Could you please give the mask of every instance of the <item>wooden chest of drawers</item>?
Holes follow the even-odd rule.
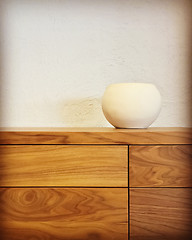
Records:
[[[192,232],[192,183],[191,179],[192,155],[191,145],[192,141],[191,129],[181,128],[151,128],[141,130],[137,129],[133,130],[106,128],[77,128],[69,129],[61,128],[47,129],[22,129],[2,130],[0,138],[0,179],[0,232],[2,240],[26,240],[30,239],[57,240],[124,240],[130,239],[135,240],[190,239]]]

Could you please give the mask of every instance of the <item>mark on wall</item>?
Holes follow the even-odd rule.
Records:
[[[68,101],[64,101],[63,104],[61,111],[61,115],[60,116],[63,122],[64,125],[68,127],[72,126],[75,127],[85,127],[89,126],[90,127],[94,127],[96,126],[101,127],[106,125],[106,121],[102,112],[101,101],[101,99],[97,98],[87,97],[89,98],[76,99],[72,99]]]

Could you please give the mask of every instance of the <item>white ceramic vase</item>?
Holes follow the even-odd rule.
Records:
[[[161,108],[161,96],[158,90],[154,84],[146,83],[121,83],[117,84],[112,84],[107,87],[103,96],[102,101],[102,106],[103,112],[106,118],[114,127],[121,128],[148,128],[155,120],[158,116]]]

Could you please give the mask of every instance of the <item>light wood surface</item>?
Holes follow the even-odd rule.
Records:
[[[192,195],[192,189],[182,188],[149,188],[147,189],[130,189],[130,232],[131,236],[130,240],[187,240],[191,239],[192,233],[192,203],[191,199]]]
[[[127,207],[128,195],[128,190],[125,188],[104,188],[76,189],[70,188],[66,189],[60,188],[4,188],[6,189],[0,188],[0,231],[2,240],[26,240],[30,239],[71,240],[127,240],[128,234],[128,211]]]
[[[59,240],[128,240],[128,217],[130,218],[131,240],[189,240],[192,235],[192,187],[192,176],[191,172],[192,162],[192,131],[188,128],[160,128],[138,129],[92,128],[16,128],[12,129],[1,129],[0,137],[0,235],[2,240],[26,240],[30,239]],[[128,178],[130,187],[129,204],[130,211],[128,216]]]
[[[192,128],[185,128],[175,127],[173,128],[159,128],[137,129],[126,129],[104,128],[2,128],[0,134],[0,144],[192,144]]]
[[[168,146],[130,146],[129,151],[129,163],[130,167],[129,174],[130,186],[133,187],[192,187],[192,176],[191,172],[192,168],[192,145],[170,145]]]
[[[1,158],[0,165],[0,175],[1,179],[0,184],[2,186],[97,186],[128,187],[128,146],[82,146],[42,145],[5,145],[0,147]]]

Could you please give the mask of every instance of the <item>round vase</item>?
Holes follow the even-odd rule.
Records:
[[[161,96],[158,90],[154,84],[148,83],[119,83],[115,84],[112,84],[107,87],[104,93],[102,100],[102,106],[103,112],[105,116],[109,123],[111,123],[114,127],[121,128],[148,128],[155,120],[158,116],[161,108]]]

